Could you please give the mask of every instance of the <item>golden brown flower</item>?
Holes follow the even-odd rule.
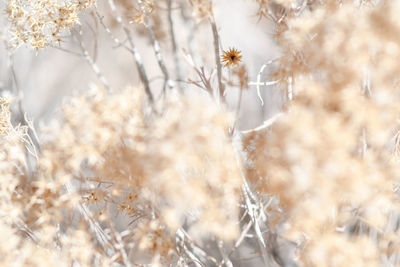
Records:
[[[241,60],[242,56],[241,57],[240,51],[234,48],[230,48],[229,50],[225,51],[223,51],[222,60],[226,67],[234,66],[238,65]]]

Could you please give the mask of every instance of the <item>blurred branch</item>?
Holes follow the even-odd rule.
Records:
[[[240,87],[240,89],[237,106],[236,105],[235,119],[232,129],[232,133],[234,132],[237,126],[239,118],[239,115],[241,107],[242,100],[243,96],[243,92],[244,88],[242,87]]]
[[[222,266],[224,264],[228,267],[233,267],[233,265],[230,259],[229,260],[229,255],[227,255],[224,249],[224,242],[222,240],[218,240],[220,241],[217,241],[218,248],[221,255],[223,259],[219,266]]]
[[[275,115],[267,120],[264,121],[263,124],[255,128],[247,130],[241,131],[242,134],[247,134],[259,131],[266,129],[272,125],[277,119],[283,115],[283,113],[279,113]]]
[[[180,62],[178,56],[177,50],[177,46],[175,34],[174,25],[172,15],[172,0],[168,0],[168,17],[170,33],[171,37],[171,41],[174,59],[175,67],[176,74],[177,80],[182,80],[182,75],[180,67]],[[178,87],[180,87],[179,84]]]
[[[152,92],[151,92],[149,83],[147,75],[145,71],[143,63],[140,55],[134,43],[133,38],[131,34],[129,29],[123,21],[116,8],[114,0],[108,0],[108,3],[110,7],[114,17],[116,20],[120,25],[125,33],[131,47],[131,53],[133,54],[136,65],[137,66],[140,78],[144,86],[145,92],[151,104],[153,104],[154,100],[154,98]]]
[[[172,80],[170,79],[168,71],[163,59],[161,52],[160,46],[158,41],[156,38],[153,30],[149,23],[149,19],[142,0],[137,0],[138,3],[141,9],[143,17],[143,22],[149,34],[152,44],[153,49],[159,66],[164,76],[165,81],[164,82],[163,90],[164,92],[167,85],[169,89],[173,89],[174,88],[174,84]]]
[[[215,60],[217,69],[218,83],[218,91],[216,95],[219,103],[224,97],[224,88],[222,82],[222,67],[220,55],[220,50],[219,46],[220,46],[219,36],[212,7],[211,8],[211,12],[209,18],[209,22],[210,22],[213,34],[214,46],[215,56]]]
[[[88,207],[83,203],[79,203],[77,207],[79,212],[87,222],[88,222],[91,229],[95,234],[98,241],[109,256],[113,256],[116,252],[109,239],[99,224],[94,218]],[[73,186],[69,183],[65,183],[65,187],[68,193],[74,193]]]
[[[183,228],[179,228],[176,233],[176,235],[177,243],[182,247],[180,247],[183,251],[193,262],[197,267],[203,267],[207,266],[218,265],[218,261],[214,258],[208,255],[207,254],[206,252],[196,245],[194,243],[190,237]]]
[[[129,52],[133,54],[134,52],[133,50],[122,42],[111,32],[110,28],[105,25],[104,21],[104,17],[102,17],[96,10],[95,13],[97,17],[98,18],[100,23],[103,27],[106,32],[110,37],[118,46],[118,47],[122,47],[129,51]]]
[[[182,51],[184,52],[184,57],[185,59],[188,63],[195,71],[200,79],[201,85],[199,82],[189,79],[189,82],[206,91],[210,94],[212,95],[213,94],[213,90],[211,80],[214,74],[214,70],[212,70],[208,76],[208,78],[204,70],[204,66],[197,68],[195,64],[191,55],[189,55],[186,51]]]
[[[99,80],[103,85],[107,91],[107,92],[112,93],[113,91],[114,90],[110,87],[109,83],[105,77],[101,72],[99,67],[98,66],[94,61],[87,50],[82,40],[82,35],[81,31],[75,31],[76,34],[74,35],[76,38],[78,42],[80,48],[86,61],[88,62],[92,69],[95,73]]]
[[[260,253],[262,257],[264,264],[268,267],[273,266],[273,261],[271,257],[268,253],[266,242],[265,242],[259,221],[266,222],[267,218],[265,214],[261,204],[257,197],[251,190],[244,171],[243,168],[243,160],[240,154],[241,149],[239,146],[241,142],[234,142],[233,140],[233,145],[236,151],[236,156],[238,164],[240,168],[242,179],[242,194],[244,201],[244,207],[250,218],[254,230],[256,235]],[[241,243],[237,241],[235,245]],[[238,135],[235,137],[240,138],[240,136]],[[244,237],[240,237],[239,240],[242,238]]]
[[[278,59],[273,59],[267,62],[268,63],[263,64],[259,71],[257,75],[257,82],[249,82],[249,85],[256,85],[257,91],[257,95],[261,102],[262,107],[264,104],[264,102],[261,95],[260,86],[269,86],[274,85],[279,83],[279,80],[274,81],[262,82],[261,81],[261,76],[267,66],[271,64]]]

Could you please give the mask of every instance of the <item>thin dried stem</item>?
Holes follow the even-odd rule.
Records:
[[[148,78],[139,52],[138,52],[136,47],[131,33],[129,29],[123,21],[116,8],[114,0],[108,0],[108,3],[110,7],[114,17],[119,24],[122,28],[125,33],[131,47],[132,53],[134,57],[135,62],[138,69],[139,75],[142,82],[144,86],[145,92],[147,95],[149,102],[152,103],[154,102],[154,98],[152,92],[151,92]]]
[[[110,37],[118,46],[118,47],[122,47],[129,51],[129,52],[133,54],[134,52],[133,50],[122,42],[111,32],[110,28],[106,26],[104,22],[104,19],[96,10],[95,13],[100,22],[100,23],[103,27],[106,32]]]
[[[115,229],[115,227],[111,221],[110,225],[110,229],[115,238],[116,243],[117,243],[115,247],[116,247],[121,255],[122,259],[123,262],[125,266],[130,267],[132,266],[129,260],[128,255],[125,248],[122,238],[121,234]]]
[[[183,228],[179,228],[177,232],[176,233],[177,243],[182,245],[181,246],[181,247],[186,255],[192,260],[195,265],[199,267],[206,266],[210,266],[210,264],[218,265],[218,261],[216,259],[209,255],[202,249],[195,244],[194,243],[190,237]]]
[[[85,59],[89,64],[93,71],[95,73],[99,80],[103,85],[107,92],[111,93],[114,91],[113,90],[109,84],[108,80],[105,77],[101,72],[100,69],[93,59],[89,54],[82,40],[82,33],[77,31],[75,31],[75,36],[78,42],[78,44],[82,52]]]
[[[168,0],[168,17],[169,25],[171,40],[172,47],[176,74],[177,80],[183,80],[181,71],[180,67],[180,63],[178,55],[178,50],[176,40],[174,25],[172,15],[172,0]]]
[[[228,267],[233,267],[232,261],[230,260],[228,255],[226,253],[224,249],[224,242],[221,240],[220,239],[217,243],[219,251],[223,259],[220,265],[218,266],[222,266],[224,264]]]
[[[237,145],[241,142],[233,142],[233,145],[236,151],[236,157],[241,170],[242,180],[242,193],[244,200],[245,208],[252,222],[252,225],[256,234],[257,240],[259,247],[260,253],[264,262],[265,266],[271,266],[271,260],[268,254],[267,250],[267,246],[263,236],[259,221],[262,217],[266,221],[266,216],[262,207],[261,207],[257,197],[251,190],[246,177],[243,167],[243,161],[239,154],[240,149]]]
[[[249,85],[256,85],[257,91],[257,95],[261,102],[261,105],[264,106],[264,102],[261,95],[261,91],[260,86],[271,86],[279,83],[280,82],[279,80],[275,81],[273,81],[261,82],[261,78],[262,74],[267,66],[273,63],[277,59],[272,59],[274,60],[271,60],[261,66],[260,70],[257,75],[257,82],[249,82]]]
[[[275,115],[267,120],[264,121],[262,125],[259,126],[252,129],[241,131],[242,134],[247,134],[259,131],[264,130],[273,125],[276,120],[283,115],[283,113],[279,113]]]
[[[238,101],[235,114],[235,119],[234,124],[232,128],[232,132],[234,132],[236,128],[238,123],[239,117],[241,106],[243,94],[243,90],[244,90],[241,86],[239,94]]]
[[[224,97],[224,88],[222,82],[222,67],[220,55],[220,45],[219,36],[215,19],[214,15],[212,9],[209,17],[209,21],[212,29],[213,35],[214,44],[215,60],[217,69],[218,85],[218,90],[216,93],[217,101],[219,102],[223,101]]]
[[[94,217],[85,203],[79,203],[77,207],[79,212],[82,216],[84,220],[88,222],[91,229],[95,234],[98,242],[99,242],[108,255],[111,256],[115,254],[116,252],[115,248],[114,248],[106,234],[104,232],[102,228],[99,224],[94,218]],[[72,193],[75,191],[70,183],[66,183],[65,187],[68,193]]]
[[[146,13],[146,11],[142,0],[137,0],[138,3],[141,9],[143,17],[143,23],[147,30],[151,40],[153,49],[159,66],[164,76],[165,81],[164,82],[163,91],[165,91],[165,87],[168,86],[170,90],[174,88],[174,84],[172,80],[170,79],[168,71],[162,56],[161,49],[159,43],[149,22],[149,19]]]

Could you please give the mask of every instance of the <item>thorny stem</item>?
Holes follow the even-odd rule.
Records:
[[[214,42],[215,58],[217,68],[218,84],[218,90],[216,96],[218,100],[217,102],[221,102],[223,100],[224,94],[224,90],[222,82],[222,66],[220,56],[220,47],[219,49],[220,44],[219,40],[219,36],[213,12],[211,9],[211,13],[209,19],[211,26],[212,29]]]
[[[175,69],[177,77],[177,80],[183,80],[180,67],[180,64],[177,51],[177,45],[175,36],[175,32],[174,27],[172,15],[172,0],[168,0],[168,18],[170,31],[172,48],[173,52],[174,59],[175,65]]]
[[[145,8],[142,0],[137,0],[138,3],[141,9],[143,17],[143,22],[149,34],[152,44],[153,49],[159,66],[164,76],[165,81],[164,83],[163,90],[165,93],[165,89],[166,85],[170,88],[168,89],[172,89],[174,88],[174,84],[172,80],[170,79],[168,71],[163,59],[159,43],[155,36],[154,32],[151,26],[150,25],[148,16],[147,16]]]
[[[153,104],[154,100],[153,94],[151,92],[149,83],[147,75],[145,71],[143,63],[140,55],[135,45],[131,34],[130,31],[123,21],[116,8],[114,0],[108,0],[108,3],[114,16],[116,20],[121,26],[126,35],[129,42],[136,65],[137,66],[140,78],[144,86],[145,92],[151,104]]]

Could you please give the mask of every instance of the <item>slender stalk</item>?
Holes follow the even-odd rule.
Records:
[[[151,104],[154,102],[154,98],[152,92],[151,92],[148,78],[139,52],[138,52],[133,40],[133,38],[129,29],[123,21],[116,8],[114,0],[108,0],[108,3],[114,16],[116,20],[121,26],[126,35],[126,36],[131,47],[132,52],[137,68],[138,68],[139,76],[144,86],[145,92]]]
[[[195,60],[195,55],[194,50],[195,52],[194,43],[198,26],[195,24],[193,22],[190,18],[190,16],[187,9],[184,5],[181,4],[181,12],[180,14],[185,26],[188,33],[187,38],[187,42],[186,46],[190,56]]]
[[[104,19],[96,10],[95,13],[104,29],[106,32],[110,37],[117,45],[118,47],[122,47],[129,51],[129,52],[133,54],[134,51],[129,47],[122,42],[112,33],[110,28],[106,26],[103,20]]]
[[[232,128],[232,132],[233,134],[236,129],[238,123],[240,110],[241,109],[241,105],[243,94],[243,90],[244,90],[242,86],[240,89],[238,100],[237,107],[236,106],[235,120]]]
[[[96,220],[89,209],[86,205],[85,203],[79,203],[77,206],[78,211],[89,224],[91,230],[95,233],[97,240],[101,245],[105,251],[107,255],[111,256],[115,254],[116,252],[108,237],[100,225]],[[75,191],[72,185],[69,182],[65,184],[65,187],[68,193],[73,194]]]
[[[172,0],[168,0],[168,18],[170,31],[171,41],[174,59],[176,76],[178,81],[182,80],[182,74],[181,72],[179,59],[177,49],[177,45],[175,35],[174,25],[172,15]],[[178,87],[180,87],[179,84]]]
[[[220,56],[220,45],[219,36],[216,24],[214,15],[212,9],[211,12],[209,19],[211,26],[213,34],[214,44],[215,60],[217,68],[218,86],[218,91],[216,92],[216,96],[219,103],[224,97],[224,88],[222,82],[222,66]]]
[[[103,85],[106,88],[107,92],[112,93],[113,91],[107,80],[103,74],[101,73],[100,69],[89,54],[82,40],[80,32],[76,32],[76,38],[78,41],[79,46],[83,54],[83,56],[90,66],[98,78],[99,80]]]
[[[151,26],[150,25],[148,16],[147,16],[145,8],[142,0],[137,0],[138,3],[141,9],[143,17],[143,22],[149,34],[152,44],[153,49],[159,66],[164,76],[165,82],[164,81],[163,91],[165,91],[166,84],[170,88],[168,89],[172,89],[174,88],[174,84],[172,80],[170,79],[168,71],[163,59],[159,43],[155,36],[154,32]]]
[[[246,130],[241,131],[242,134],[247,134],[259,131],[264,130],[273,125],[279,117],[283,116],[283,113],[277,113],[272,117],[264,121],[262,125],[259,126],[252,129]]]
[[[233,146],[235,150],[237,162],[242,176],[242,194],[245,208],[252,222],[252,226],[254,230],[256,235],[261,257],[262,257],[264,264],[266,267],[272,266],[270,258],[267,251],[267,245],[264,239],[263,234],[261,229],[260,220],[262,218],[266,219],[264,212],[260,205],[260,202],[255,194],[251,190],[246,177],[244,170],[242,159],[239,152],[241,150],[238,146],[239,142],[233,142]],[[237,138],[241,138],[238,134]]]

